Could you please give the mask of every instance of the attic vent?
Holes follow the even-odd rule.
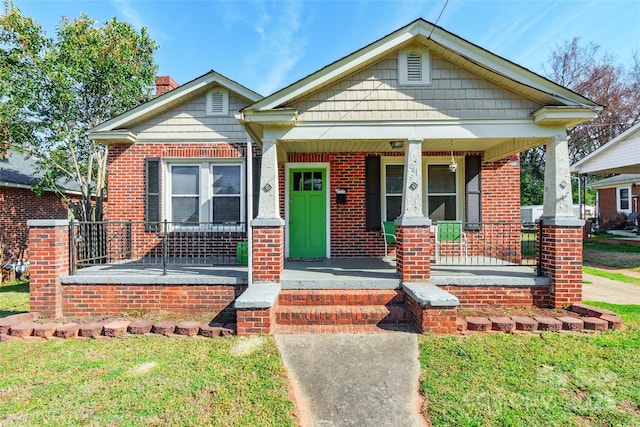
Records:
[[[218,88],[207,93],[207,107],[206,109],[207,115],[228,115],[228,92],[222,88]]]
[[[413,81],[418,82],[422,81],[422,57],[418,53],[412,52],[407,55],[407,81]]]
[[[401,51],[398,55],[398,83],[401,85],[430,85],[430,56],[428,51],[420,49],[411,49],[413,50]]]

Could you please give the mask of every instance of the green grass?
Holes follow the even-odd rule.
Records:
[[[231,337],[209,339],[150,337],[141,336],[103,340],[59,340],[42,342],[12,341],[0,344],[0,425],[78,425],[107,425],[130,426],[138,425],[211,426],[295,426],[294,407],[288,396],[286,376],[276,345],[271,337],[254,337],[250,339]],[[249,352],[235,351],[247,347]]]
[[[636,285],[640,285],[640,278],[636,277],[629,276],[622,273],[614,272],[592,267],[587,266],[583,266],[583,272],[589,274],[621,282]]]
[[[640,305],[625,305],[594,301],[584,301],[585,304],[591,305],[597,307],[604,308],[613,311],[621,317],[625,323],[625,324],[640,328]]]
[[[22,281],[20,282],[4,283],[0,284],[0,317],[4,317],[10,315],[29,311],[29,286],[28,281]]]
[[[640,322],[640,306],[616,306],[609,304],[604,306],[620,313],[626,322],[635,322],[623,330],[594,335],[547,333],[525,335],[487,334],[464,337],[452,336],[443,337],[426,335],[419,337],[420,359],[422,373],[421,390],[426,399],[424,405],[425,413],[435,426],[591,426],[640,425]]]

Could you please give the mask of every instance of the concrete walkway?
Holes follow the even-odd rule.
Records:
[[[427,426],[426,420],[419,414],[421,402],[418,391],[420,371],[418,359],[417,335],[399,332],[367,335],[276,335],[275,338],[288,371],[301,417],[302,426],[308,427],[379,426]]]
[[[628,284],[613,280],[601,277],[583,273],[583,280],[591,283],[583,283],[583,300],[590,301],[599,301],[617,304],[636,304],[640,305],[640,286]],[[620,271],[621,273],[630,275],[629,272]]]

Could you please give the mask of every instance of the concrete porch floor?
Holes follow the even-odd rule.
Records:
[[[281,280],[282,289],[400,289],[400,280],[395,271],[395,262],[376,258],[334,258],[317,261],[286,261]],[[167,274],[163,275],[162,266],[157,264],[138,264],[132,262],[88,267],[78,270],[76,274],[62,277],[60,282],[71,284],[236,284],[247,284],[247,265],[210,266],[200,265],[167,265]],[[432,264],[430,283],[436,285],[455,285],[472,286],[493,285],[516,286],[549,285],[549,278],[535,276],[535,268],[526,266],[488,266],[468,265],[456,266]]]

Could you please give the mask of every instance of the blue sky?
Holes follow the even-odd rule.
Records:
[[[262,94],[267,95],[366,45],[420,17],[435,23],[446,0],[384,1],[380,0],[340,1],[309,0],[305,1],[265,0],[244,1],[128,0],[43,1],[39,0],[13,0],[24,14],[31,16],[43,26],[49,35],[53,35],[62,15],[75,19],[82,11],[101,22],[114,16],[139,28],[145,26],[160,46],[156,54],[160,75],[170,75],[179,83],[183,84],[213,69]],[[543,65],[553,47],[577,36],[583,42],[592,42],[613,54],[620,64],[630,64],[633,51],[640,51],[640,0],[450,0],[437,24],[451,32],[538,73],[544,74]]]

